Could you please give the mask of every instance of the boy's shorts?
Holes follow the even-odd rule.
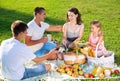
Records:
[[[55,48],[56,48],[56,44],[51,42],[46,42],[43,46],[42,48],[35,52],[35,55],[38,56],[42,56],[46,53]]]
[[[23,78],[21,80],[32,77],[44,74],[46,73],[46,69],[44,64],[37,64],[37,65],[30,67],[26,67],[25,70]]]

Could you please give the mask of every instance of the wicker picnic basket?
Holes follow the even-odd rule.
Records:
[[[96,64],[100,64],[101,66],[106,67],[113,68],[114,66],[114,52],[110,51],[106,51],[111,55],[107,57],[101,56],[103,57],[98,58],[97,55],[100,51],[98,51],[98,48],[99,44],[98,44],[95,51],[95,57],[92,57],[87,55],[88,64],[89,63],[91,63],[92,62]]]
[[[65,64],[71,65],[72,64],[78,63],[79,64],[84,64],[86,61],[86,56],[83,54],[78,54],[80,55],[70,52],[67,54],[65,54],[63,55]]]

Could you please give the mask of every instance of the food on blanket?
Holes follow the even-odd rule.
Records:
[[[115,70],[115,74],[114,71],[111,75],[111,77],[120,76],[120,72],[116,71]]]
[[[86,48],[81,49],[83,48],[80,49],[81,53],[86,54],[84,55],[88,55],[88,49],[86,50],[87,46]]]
[[[89,74],[85,73],[87,74],[84,74],[84,78],[89,78]]]
[[[104,70],[104,73],[105,77],[109,77],[111,74],[111,70]]]
[[[94,78],[94,75],[93,74],[89,74],[89,78]]]
[[[96,66],[95,67],[92,71],[93,76],[94,75],[97,75],[97,77],[100,73],[104,73],[105,75],[105,71],[108,70],[107,72],[110,71],[109,73],[111,74],[111,68],[104,67]]]
[[[105,75],[102,73],[100,73],[99,76],[99,78],[105,78]]]
[[[66,72],[71,71],[72,71],[72,68],[68,67],[66,67],[65,70]]]
[[[119,70],[114,70],[114,73],[117,74],[119,73]]]
[[[78,73],[77,72],[73,72],[75,73],[72,73],[72,77],[78,77]]]
[[[79,68],[79,64],[74,64],[73,67],[73,69],[78,69]]]
[[[92,74],[96,75],[97,71],[97,70],[96,66],[92,71]]]
[[[57,68],[56,71],[59,72],[60,72],[60,68]]]
[[[57,68],[56,71],[62,74],[66,73],[65,72],[65,70],[61,68]]]
[[[88,55],[92,57],[95,57],[95,53],[93,49],[89,47],[88,50]]]
[[[82,68],[80,67],[77,69],[80,71],[82,71]]]
[[[80,76],[83,76],[84,72],[80,70],[78,73]]]
[[[65,64],[61,64],[60,67],[60,68],[64,69],[66,67]]]
[[[72,76],[72,71],[67,71],[67,74],[70,76]]]

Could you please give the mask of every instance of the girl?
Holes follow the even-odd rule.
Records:
[[[86,45],[90,47],[95,51],[98,45],[98,49],[97,50],[99,51],[97,55],[99,57],[103,56],[101,55],[108,56],[108,54],[105,47],[104,48],[103,34],[100,21],[96,20],[95,20],[90,23],[91,33],[90,33],[88,42],[86,42]]]
[[[63,38],[62,43],[65,48],[70,48],[74,47],[74,43],[79,40],[81,40],[82,36],[83,36],[84,28],[84,24],[83,24],[81,19],[81,15],[78,10],[77,8],[72,8],[68,10],[67,15],[67,22],[64,24],[63,29]]]

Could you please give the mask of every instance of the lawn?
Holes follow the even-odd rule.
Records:
[[[104,37],[105,45],[108,50],[110,50],[114,51],[115,55],[115,62],[120,65],[120,60],[119,62],[120,56],[120,18],[120,0],[0,0],[0,44],[2,40],[3,40],[11,37],[11,33],[10,26],[13,21],[17,20],[21,20],[26,22],[27,23],[31,20],[33,19],[33,9],[37,6],[41,6],[45,8],[47,13],[47,17],[45,21],[52,25],[62,25],[65,23],[67,10],[72,7],[77,7],[82,15],[82,19],[84,23],[85,27],[85,29],[83,38],[86,42],[89,32],[90,34],[90,30],[89,26],[90,22],[96,19],[100,20],[102,23],[102,28],[104,33]],[[57,39],[60,43],[61,41],[62,34],[61,32],[57,33],[56,32],[52,32],[53,39]],[[47,32],[45,34],[49,33],[51,32]]]

